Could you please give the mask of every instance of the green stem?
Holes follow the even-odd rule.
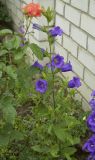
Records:
[[[26,28],[26,33],[25,31],[24,37],[25,37],[27,33],[31,23],[31,19],[30,17],[29,23]]]
[[[51,65],[51,69],[53,81],[53,86],[52,90],[53,98],[53,106],[55,109],[55,96],[54,87],[55,75],[52,69],[52,67]],[[52,63],[52,56],[51,58],[52,53],[51,52],[52,52],[51,48],[51,44],[49,42],[50,49],[50,60]]]

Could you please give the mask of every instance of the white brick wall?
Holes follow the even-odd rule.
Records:
[[[95,17],[95,0],[90,0],[90,4],[89,13],[91,16]]]
[[[71,0],[71,5],[79,9],[80,10],[84,11],[85,12],[89,11],[88,10],[88,0]]]
[[[65,35],[64,34],[63,40],[63,44],[64,48],[70,52],[73,56],[77,57],[77,49],[78,45],[73,41],[72,40],[71,38]]]
[[[65,32],[68,36],[69,34],[70,25],[69,21],[68,21],[62,17],[58,15],[56,15],[56,25],[59,26],[59,24],[62,29],[63,27],[64,34]]]
[[[87,34],[86,34],[81,30],[73,25],[71,25],[71,36],[73,40],[77,42],[77,43],[85,48],[86,48],[87,40]]]
[[[81,28],[88,33],[94,37],[95,37],[95,19],[94,19],[91,17],[85,14],[82,14],[81,19]]]
[[[79,11],[68,5],[66,5],[65,8],[65,17],[71,22],[78,26],[79,26],[80,22],[80,11]]]
[[[87,102],[89,100],[92,88],[93,89],[95,89],[95,0],[56,0],[56,17],[55,21],[57,25],[61,26],[61,27],[64,31],[63,40],[61,39],[57,41],[60,43],[61,48],[63,47],[67,53],[67,61],[69,61],[70,60],[73,66],[73,68],[74,74],[78,75],[81,79],[83,84],[82,87],[80,87],[79,91],[80,93],[83,97],[83,105],[85,110],[86,106],[88,107]],[[70,73],[66,73],[66,77],[68,76],[70,79],[73,75],[73,74],[69,72]],[[58,45],[54,47],[57,48],[58,51],[59,49]],[[63,6],[62,4],[63,2]]]

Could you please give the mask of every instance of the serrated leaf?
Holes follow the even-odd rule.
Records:
[[[13,66],[7,66],[6,68],[6,72],[11,78],[16,79],[17,77],[17,75],[15,69],[14,70]]]
[[[76,152],[76,148],[72,147],[66,147],[68,148],[64,148],[63,151],[63,155],[67,155],[71,156],[72,155]]]
[[[0,56],[2,56],[8,53],[8,51],[6,50],[0,50]]]
[[[5,107],[4,106],[2,110],[3,112],[3,116],[6,122],[9,123],[14,124],[16,115],[17,115],[15,108],[10,104],[11,105],[9,105]]]
[[[12,131],[11,135],[11,139],[17,141],[25,139],[24,138],[24,134],[21,132],[17,130],[13,130],[15,131]]]
[[[53,158],[54,157],[58,157],[59,146],[56,144],[57,145],[53,145],[50,149],[50,152]]]
[[[30,43],[30,47],[35,55],[39,60],[43,60],[43,56],[41,48],[36,44],[32,43],[31,45]]]
[[[16,36],[14,36],[10,39],[8,41],[8,38],[5,42],[4,40],[4,47],[8,49],[8,50],[17,49],[20,45],[21,41],[20,37],[15,35]]]
[[[18,53],[14,55],[14,59],[17,60],[18,60],[22,59],[25,54],[25,53],[20,51],[19,53],[18,51]]]
[[[9,29],[2,29],[4,30],[0,30],[0,36],[4,36],[8,34],[12,34],[12,31]]]
[[[10,137],[10,135],[6,134],[8,135],[4,134],[6,135],[2,134],[4,135],[0,135],[0,147],[3,146],[4,146],[8,145]]]

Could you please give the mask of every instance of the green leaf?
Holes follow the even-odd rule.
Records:
[[[30,43],[30,47],[35,55],[39,60],[43,60],[43,55],[40,47],[36,44],[32,43],[31,45]]]
[[[6,122],[9,123],[14,124],[16,115],[17,115],[15,108],[11,105],[7,105],[9,106],[3,107],[2,111],[3,109],[3,116]]]
[[[24,138],[24,134],[21,132],[17,130],[13,130],[15,131],[12,131],[11,135],[11,139],[17,141],[25,139]]]
[[[6,67],[5,64],[6,63],[0,62],[0,70],[2,70]]]
[[[13,49],[17,49],[20,45],[21,41],[20,37],[16,35],[14,35],[13,38],[9,39],[8,38],[5,42],[4,40],[4,47],[8,49],[9,50]]]
[[[0,147],[3,146],[4,146],[8,145],[10,137],[10,135],[8,134],[2,134],[4,135],[0,135]]]
[[[53,158],[54,157],[58,157],[59,146],[56,144],[57,145],[53,145],[50,149],[50,152]]]
[[[0,50],[0,56],[2,56],[6,54],[7,53],[9,52],[6,50]]]
[[[66,134],[64,138],[64,128],[57,126],[54,127],[54,132],[58,139],[61,139],[59,140],[64,141],[64,139],[66,136]]]
[[[81,143],[80,142],[80,138],[79,137],[75,137],[71,135],[71,133],[67,130],[61,127],[57,126],[54,127],[54,132],[58,139],[64,142],[68,141],[68,143],[72,145],[77,144]]]
[[[17,75],[15,69],[14,70],[13,66],[7,66],[6,68],[6,72],[11,78],[16,79],[17,77]]]
[[[64,148],[63,151],[63,155],[67,155],[71,156],[72,155],[76,152],[76,148],[72,147],[66,147],[68,148]]]
[[[12,31],[9,29],[4,29],[0,31],[0,36],[4,36],[8,34],[12,34]]]
[[[21,52],[17,51],[19,52],[15,54],[14,57],[15,60],[19,60],[22,59],[25,54],[24,52],[20,51]]]
[[[33,150],[39,153],[48,153],[50,149],[46,146],[36,145],[32,147]]]

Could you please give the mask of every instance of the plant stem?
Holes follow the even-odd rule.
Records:
[[[51,68],[51,69],[53,81],[53,88],[52,92],[53,96],[53,106],[55,109],[55,98],[54,85],[55,77],[54,73],[52,69],[52,65]],[[51,45],[49,42],[50,50],[50,55],[52,54],[51,51],[52,53]],[[52,61],[51,56],[50,57],[50,61]]]
[[[31,19],[30,17],[29,23],[26,28],[26,33],[25,31],[24,37],[25,37],[27,33],[31,23]]]

